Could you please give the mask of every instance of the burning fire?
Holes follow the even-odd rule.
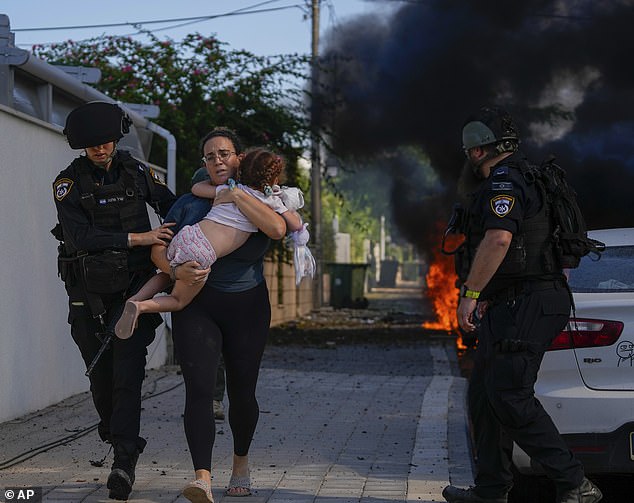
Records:
[[[423,327],[427,329],[438,330],[443,330],[460,334],[457,320],[456,315],[456,311],[458,303],[458,293],[455,285],[457,278],[454,268],[454,262],[452,257],[438,253],[430,265],[428,272],[426,276],[427,294],[428,298],[432,301],[437,320],[433,322],[424,322]],[[459,348],[465,348],[460,335],[457,344]]]
[[[451,257],[442,255],[438,255],[430,266],[426,276],[427,294],[432,301],[434,310],[438,320],[434,322],[425,322],[424,327],[430,329],[453,331],[458,330],[458,325],[456,317],[456,311],[458,303],[458,297],[455,285],[457,277],[454,271],[453,261]]]

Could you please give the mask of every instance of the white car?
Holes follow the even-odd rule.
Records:
[[[589,236],[606,244],[606,248],[599,261],[590,256],[584,257],[579,267],[568,272],[576,309],[565,331],[560,334],[544,357],[535,387],[535,394],[552,418],[573,452],[582,462],[588,474],[634,474],[634,227],[589,232]],[[520,474],[536,474],[543,473],[522,450],[515,446],[513,460]]]

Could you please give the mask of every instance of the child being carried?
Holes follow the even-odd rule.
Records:
[[[189,261],[197,261],[202,269],[208,269],[217,259],[234,251],[244,244],[251,233],[259,230],[240,211],[234,203],[214,205],[203,220],[191,226],[185,226],[174,236],[167,249],[167,257],[172,268]],[[289,231],[298,231],[303,229],[302,220],[297,212],[286,207],[279,195],[279,191],[273,192],[272,188],[277,185],[285,163],[281,157],[263,148],[257,148],[248,152],[242,160],[238,172],[240,185],[230,178],[227,185],[216,186],[214,193],[224,190],[233,190],[236,186],[264,203],[282,216],[285,220]],[[145,313],[168,312],[179,311],[189,304],[204,286],[204,282],[194,285],[189,285],[180,280],[176,280],[170,295],[154,296],[166,289],[172,282],[169,274],[161,272],[153,277],[133,296],[127,300],[122,314],[115,327],[115,334],[122,339],[127,339],[132,335],[139,315]]]

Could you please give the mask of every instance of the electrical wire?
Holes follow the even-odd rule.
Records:
[[[66,31],[70,30],[83,29],[108,28],[128,26],[139,26],[151,24],[161,24],[175,22],[198,22],[225,17],[258,13],[270,12],[293,8],[301,8],[302,6],[298,4],[277,7],[272,7],[264,9],[250,10],[254,7],[244,8],[220,14],[181,18],[173,18],[157,20],[137,21],[133,22],[129,21],[124,22],[101,24],[42,27],[20,28],[15,28],[10,31],[14,32],[54,31],[62,30]],[[269,0],[269,2],[264,2],[255,5],[260,5],[280,0]]]
[[[80,438],[97,429],[99,422],[86,427],[78,429],[70,435],[57,440],[30,449],[17,455],[10,459],[0,462],[0,471],[7,469],[21,463],[38,455],[51,450],[62,445],[65,445]],[[159,392],[143,396],[141,400],[144,401],[161,395],[169,392],[183,385],[182,381],[175,385]],[[152,382],[154,384],[167,376],[163,375]]]
[[[208,16],[203,16],[188,18],[178,18],[148,21],[116,23],[97,25],[82,25],[66,27],[30,28],[11,30],[15,32],[20,31],[44,31],[68,29],[79,29],[113,27],[132,26],[138,30],[136,32],[119,35],[121,37],[134,37],[140,35],[145,35],[173,29],[214,19],[232,16],[272,12],[297,8],[304,11],[303,6],[298,4],[255,10],[245,10],[246,8],[240,9],[226,13]],[[145,24],[158,24],[176,21],[180,22],[177,24],[151,30],[141,28]],[[23,43],[15,44],[20,47],[30,47],[34,45],[43,46],[47,46],[58,43],[56,42]],[[76,42],[84,42],[100,36],[78,40]],[[257,5],[264,4],[280,0],[270,0]],[[107,34],[103,31],[101,35],[102,38]]]
[[[151,30],[144,30],[139,27],[139,31],[135,33],[130,34],[126,35],[122,35],[123,37],[128,36],[134,36],[147,33],[155,33],[163,31],[166,31],[198,23],[207,20],[207,19],[188,21],[177,24]],[[302,6],[297,4],[290,5],[276,8],[257,10],[259,11],[240,12],[236,12],[231,14],[227,14],[226,16],[228,16],[257,13],[264,12],[270,12],[282,10],[286,10],[294,8],[298,8],[303,11]],[[224,15],[217,17],[224,17]],[[278,1],[280,0],[273,0]]]

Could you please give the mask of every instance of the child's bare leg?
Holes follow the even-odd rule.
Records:
[[[123,311],[115,326],[115,334],[121,339],[128,339],[132,334],[137,324],[138,317],[140,313],[138,305],[138,301],[149,299],[169,286],[171,280],[168,274],[160,272],[149,279],[141,288],[138,292],[131,296],[125,304]]]
[[[131,296],[128,300],[134,301],[138,301],[150,299],[155,295],[165,290],[172,282],[169,275],[163,272],[160,272],[149,279],[141,288],[138,292]]]
[[[136,326],[139,315],[145,313],[170,312],[179,311],[189,304],[200,291],[204,285],[204,282],[191,286],[177,279],[170,295],[156,297],[143,300],[135,300],[129,299],[126,303],[122,314],[119,320],[115,326],[115,334],[121,339],[126,339],[131,336]],[[145,289],[146,284],[141,290]]]
[[[144,313],[170,312],[179,311],[189,304],[200,291],[204,285],[204,282],[197,283],[196,285],[189,285],[178,279],[174,284],[174,286],[170,295],[158,296],[149,299],[138,301],[130,300],[129,303],[136,305],[137,316]]]
[[[203,281],[194,285],[189,285],[180,280],[176,280],[170,295],[156,297],[138,302],[140,313],[153,312],[170,312],[179,311],[188,305],[204,286],[205,282]]]

